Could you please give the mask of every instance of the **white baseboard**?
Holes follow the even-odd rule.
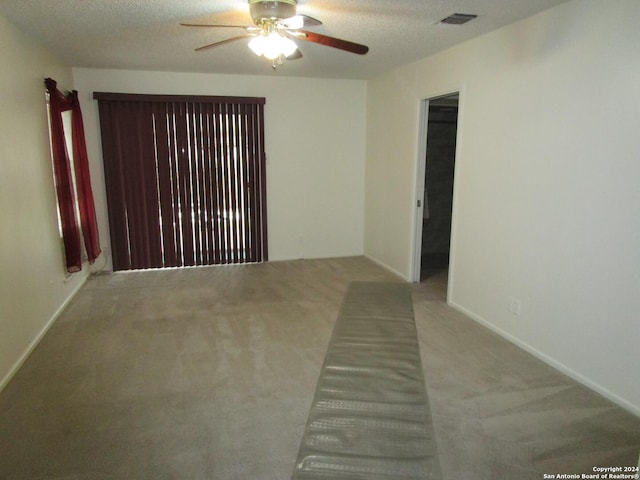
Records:
[[[10,381],[27,359],[60,315],[82,286],[86,283],[87,277],[85,277],[83,281],[79,282],[78,286],[75,287],[71,293],[33,339],[5,376],[0,382],[0,392],[7,386]]]
[[[364,253],[364,257],[371,261],[375,263],[379,266],[393,274],[408,282],[410,282],[410,278],[409,280],[406,275],[403,274],[386,264]]]
[[[480,316],[459,305],[452,301],[448,301],[449,305],[507,340],[531,354],[553,368],[572,378],[572,379],[605,397],[622,408],[639,417],[640,417],[640,406],[635,405],[588,378],[551,357],[496,326]]]

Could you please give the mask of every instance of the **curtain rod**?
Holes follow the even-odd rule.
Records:
[[[257,104],[265,104],[267,100],[263,97],[247,97],[225,96],[189,95],[167,95],[145,94],[115,93],[103,92],[93,92],[93,100],[115,101],[152,102],[186,102],[209,103]]]

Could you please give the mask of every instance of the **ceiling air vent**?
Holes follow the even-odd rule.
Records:
[[[461,25],[466,23],[472,20],[478,16],[473,14],[467,14],[455,13],[441,20],[440,23],[455,25]]]

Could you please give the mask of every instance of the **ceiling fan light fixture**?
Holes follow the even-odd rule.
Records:
[[[258,56],[263,56],[271,60],[275,60],[281,56],[287,57],[293,54],[297,49],[297,45],[291,40],[274,31],[267,35],[262,34],[253,38],[248,45],[251,50]]]
[[[265,50],[266,36],[260,35],[251,39],[248,44],[249,48],[258,56],[262,56]]]
[[[282,37],[276,32],[272,32],[269,36],[265,37],[265,47],[263,52],[263,56],[268,59],[273,60],[277,58],[283,54],[282,49]]]
[[[260,25],[261,21],[268,19],[282,19],[289,18],[295,15],[297,2],[296,0],[249,0],[249,6],[250,14],[256,25]]]
[[[297,46],[295,42],[294,42],[290,39],[286,37],[281,37],[281,49],[282,53],[285,57],[289,57],[290,56],[297,51]]]
[[[199,51],[241,40],[250,39],[248,43],[249,49],[258,56],[263,56],[273,61],[273,68],[283,63],[285,58],[294,59],[299,59],[303,57],[294,40],[302,40],[360,55],[364,55],[369,51],[369,47],[353,42],[305,30],[302,28],[322,25],[321,21],[309,16],[296,14],[297,0],[247,0],[254,25],[250,26],[222,24],[201,24],[181,23],[181,25],[193,27],[242,28],[247,33],[205,45],[194,50]]]

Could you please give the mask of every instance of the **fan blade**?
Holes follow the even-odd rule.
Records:
[[[297,15],[284,19],[278,23],[287,29],[292,29],[297,30],[306,27],[311,27],[315,26],[322,25],[322,22],[312,17],[304,15]]]
[[[195,51],[201,51],[210,48],[219,46],[239,40],[240,40],[254,36],[249,34],[245,34],[240,36],[232,37],[228,39],[216,42],[196,48]]]
[[[184,23],[180,23],[181,26],[194,27],[202,27],[225,28],[240,28],[244,29],[248,31],[252,31],[259,30],[259,27],[252,26],[238,25],[211,24],[196,24]]]
[[[296,60],[302,58],[303,58],[303,56],[299,49],[295,49],[297,50],[292,54],[287,57],[286,56],[286,60]]]
[[[296,35],[296,38],[307,41],[339,49],[361,55],[365,54],[370,50],[367,46],[344,40],[303,30],[297,30],[296,33],[300,33],[303,35]]]
[[[322,25],[321,21],[309,16],[305,15],[300,15],[304,20],[304,26],[306,27],[310,27]]]

